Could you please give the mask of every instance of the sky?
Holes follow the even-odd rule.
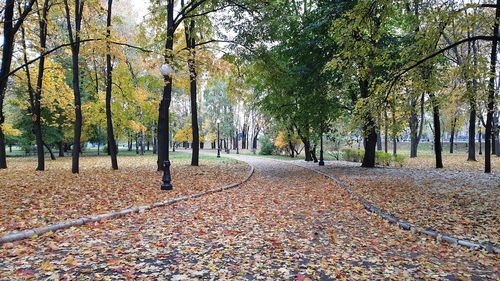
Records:
[[[133,7],[133,8],[138,16],[137,20],[136,18],[135,20],[137,23],[140,22],[147,13],[148,12],[147,9],[149,5],[149,0],[122,0],[120,1],[129,2]]]

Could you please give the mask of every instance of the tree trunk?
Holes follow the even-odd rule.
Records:
[[[380,128],[377,128],[376,132],[377,134],[377,151],[381,151],[383,150],[382,145],[382,140],[380,132]]]
[[[105,107],[106,115],[107,131],[108,153],[110,155],[112,168],[114,170],[118,170],[117,151],[117,147],[115,138],[114,134],[114,130],[112,118],[111,102],[112,94],[112,83],[113,79],[112,75],[113,69],[111,59],[111,50],[109,42],[107,43],[106,66],[106,94]],[[112,4],[113,0],[108,0],[107,21],[107,29],[106,38],[111,40],[112,11]]]
[[[153,120],[153,123],[151,127],[151,135],[152,141],[151,139],[152,147],[152,153],[155,154],[157,153],[157,147],[155,133],[155,124]]]
[[[260,131],[260,130],[259,128],[253,138],[252,147],[253,150],[256,150],[257,149],[258,139],[258,135]]]
[[[25,65],[24,68],[26,74],[28,91],[29,95],[29,103],[30,107],[32,124],[36,142],[37,162],[38,164],[36,170],[39,171],[44,171],[45,167],[45,162],[42,133],[40,113],[40,93],[42,84],[41,81],[43,81],[44,65],[44,57],[42,57],[39,63],[39,68],[37,80],[37,89],[33,89],[31,79],[30,69],[28,65],[27,66],[28,60],[27,53],[28,53],[26,41],[25,30],[24,26],[21,26],[21,38],[22,36],[21,44],[23,48],[23,57]],[[40,41],[44,40],[43,34],[39,34],[41,35]],[[19,5],[19,13],[21,13],[21,8]]]
[[[74,1],[75,12],[74,17],[75,30],[73,32],[70,9],[68,4],[68,0],[64,0],[68,33],[71,45],[72,61],[72,81],[74,96],[75,117],[74,136],[72,154],[72,173],[79,173],[79,161],[81,146],[81,142],[82,124],[83,120],[81,106],[80,80],[79,65],[80,39],[81,22],[82,22],[84,2],[79,0]]]
[[[362,167],[375,167],[375,158],[376,150],[377,136],[374,119],[372,115],[368,112],[365,116],[365,124],[363,125],[364,145],[365,151],[362,163]],[[369,94],[369,87],[368,80],[365,79],[360,81],[360,86],[361,98],[368,98]]]
[[[310,141],[305,139],[302,139],[302,141],[304,145],[305,161],[313,161],[313,156],[312,158],[311,150]]]
[[[476,117],[475,102],[470,100],[469,126],[468,131],[468,157],[467,161],[476,161],[475,140],[475,131],[476,129],[475,125],[476,121]]]
[[[133,142],[134,142],[132,138],[132,134],[129,132],[127,132],[127,149],[128,151],[132,151],[132,146]]]
[[[317,145],[315,144],[312,149],[311,152],[311,156],[313,160],[314,163],[318,163],[318,160],[316,156],[316,151]]]
[[[62,157],[66,156],[64,154],[64,142],[62,140],[58,143],[59,147],[58,149],[59,151],[59,155],[57,156]]]
[[[17,19],[14,18],[14,10],[15,0],[5,0],[4,8],[3,27],[3,39],[2,58],[0,70],[0,169],[7,169],[6,154],[6,145],[4,133],[2,128],[5,121],[5,118],[3,114],[3,104],[13,56],[14,40],[15,35],[22,24],[24,20],[31,10],[35,0],[30,0],[25,6],[23,13],[17,16]]]
[[[388,153],[388,124],[389,124],[388,120],[387,105],[384,109],[384,152],[387,153]]]
[[[412,99],[410,104],[411,108],[410,117],[410,150],[410,157],[413,158],[417,157],[418,147],[421,137],[423,129],[424,119],[424,106],[425,94],[423,93],[420,97],[420,120],[418,119],[416,111],[417,103],[418,99],[416,98]]]
[[[191,112],[191,118],[192,136],[193,140],[192,145],[192,151],[191,166],[199,166],[199,151],[200,147],[199,136],[198,113],[197,108],[197,83],[196,60],[196,54],[195,47],[196,43],[194,35],[195,25],[195,21],[190,19],[189,28],[185,28],[186,45],[189,50],[188,67],[190,75],[190,90]]]
[[[434,150],[435,154],[436,168],[443,168],[442,155],[441,133],[440,115],[439,110],[439,106],[437,103],[436,98],[434,94],[429,94],[431,100],[433,113],[433,117],[434,137]]]
[[[493,117],[495,105],[495,80],[496,74],[497,52],[497,41],[496,39],[492,41],[490,64],[490,75],[488,92],[487,107],[487,114],[485,130],[485,173],[491,173],[491,155],[492,135]],[[500,7],[500,0],[496,0],[496,8],[495,21],[493,33],[495,38],[498,38],[499,34]]]
[[[44,142],[41,144],[46,147],[49,152],[51,159],[52,160],[56,160],[56,158],[54,154],[53,153],[52,149]]]
[[[454,152],[454,140],[457,118],[456,116],[455,116],[452,122],[452,125],[450,135],[451,133],[450,140],[450,154],[453,154]]]
[[[500,117],[498,113],[497,112],[496,116],[494,124],[495,124],[494,127],[495,128],[494,132],[495,140],[496,138],[495,145],[495,153],[497,157],[500,157],[500,134],[499,136],[500,128]]]
[[[139,152],[139,134],[137,133],[135,133],[135,143],[136,153],[138,156]]]
[[[288,131],[287,129],[288,133],[288,144],[290,153],[290,157],[293,158],[294,158],[295,150],[294,146],[291,140],[292,136],[292,134],[289,129]]]

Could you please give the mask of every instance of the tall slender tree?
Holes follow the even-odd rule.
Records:
[[[491,173],[491,161],[493,126],[493,122],[495,103],[495,81],[496,75],[497,53],[497,49],[499,33],[500,9],[500,0],[497,0],[496,3],[495,20],[493,26],[493,34],[494,38],[492,41],[490,61],[490,75],[488,87],[487,110],[487,114],[485,130],[485,167],[484,169],[485,173]]]
[[[4,9],[3,30],[3,39],[2,60],[0,70],[0,169],[4,169],[7,168],[6,153],[6,145],[4,133],[2,127],[5,121],[5,117],[3,113],[3,104],[5,96],[14,50],[14,44],[15,36],[26,18],[31,11],[35,0],[30,0],[25,6],[23,11],[16,17],[14,17],[15,0],[6,0]]]
[[[74,133],[72,153],[72,173],[79,173],[79,159],[81,148],[81,140],[83,120],[81,104],[80,78],[79,63],[79,58],[81,42],[81,29],[83,16],[83,12],[85,0],[74,0],[74,11],[73,16],[70,11],[70,5],[68,4],[68,0],[64,0],[65,13],[68,36],[71,45],[72,63],[72,81],[74,97],[74,106],[75,116]]]
[[[108,0],[107,19],[107,24],[106,37],[108,41],[107,43],[106,64],[106,99],[105,103],[106,111],[107,136],[108,148],[108,152],[111,158],[112,169],[116,170],[118,169],[117,152],[117,147],[114,132],[112,115],[111,104],[112,93],[113,73],[113,69],[111,53],[111,47],[109,41],[111,38],[112,16],[112,10],[113,0]]]

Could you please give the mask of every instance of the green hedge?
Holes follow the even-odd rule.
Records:
[[[383,166],[390,166],[392,165],[402,167],[404,164],[406,159],[404,156],[400,155],[393,156],[392,154],[381,151],[376,151],[376,164]],[[362,162],[364,155],[364,151],[356,149],[342,149],[342,159],[346,161],[355,162]]]

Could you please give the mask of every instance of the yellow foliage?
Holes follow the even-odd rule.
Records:
[[[2,130],[5,135],[13,137],[17,137],[21,135],[21,131],[15,128],[10,124],[6,123],[5,122],[2,126]]]
[[[175,142],[192,142],[192,129],[190,125],[185,125],[182,129],[175,134],[174,139]]]
[[[131,122],[130,120],[130,125],[132,130],[136,133],[138,133],[146,130],[145,126],[140,123],[133,120]]]
[[[209,133],[208,136],[208,141],[211,143],[216,141],[217,139],[217,135],[214,133]]]
[[[286,148],[288,146],[288,142],[284,132],[282,131],[278,132],[278,133],[274,142],[274,145],[279,148],[282,149]]]

